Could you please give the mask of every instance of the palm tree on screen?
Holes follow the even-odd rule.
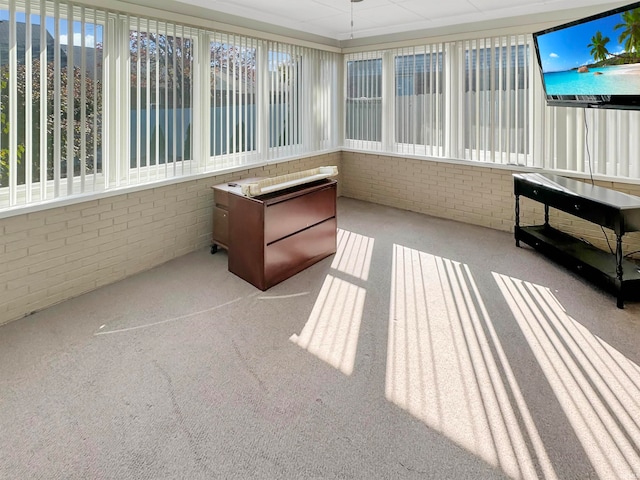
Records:
[[[636,8],[622,13],[621,17],[624,22],[614,26],[614,29],[625,29],[620,33],[619,42],[624,45],[625,50],[629,53],[640,51],[640,8]]]
[[[592,37],[591,42],[587,47],[591,48],[590,53],[593,57],[596,62],[601,60],[605,60],[609,54],[606,45],[611,39],[608,37],[603,37],[601,32],[597,31],[595,35]]]

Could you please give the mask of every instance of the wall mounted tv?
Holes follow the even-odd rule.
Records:
[[[558,106],[628,109],[640,110],[640,1],[632,4],[541,31],[533,34],[534,46],[542,76],[548,106]]]

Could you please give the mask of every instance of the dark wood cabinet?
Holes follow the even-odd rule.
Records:
[[[337,181],[329,178],[257,197],[242,196],[238,183],[213,186],[215,198],[212,253],[219,246],[227,249],[229,270],[263,291],[290,277],[335,252],[337,228],[336,209]]]

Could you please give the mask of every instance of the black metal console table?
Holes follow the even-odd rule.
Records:
[[[588,183],[550,174],[528,173],[513,175],[515,200],[515,228],[514,233],[516,245],[520,247],[520,240],[569,268],[580,273],[586,278],[616,293],[618,308],[623,308],[625,299],[634,298],[640,293],[640,270],[636,264],[623,258],[622,237],[627,232],[640,231],[640,197],[634,196]],[[558,230],[549,225],[549,206],[613,230],[616,236],[615,255],[595,247],[586,242]],[[519,201],[521,195],[544,204],[544,225],[520,226],[520,206]]]

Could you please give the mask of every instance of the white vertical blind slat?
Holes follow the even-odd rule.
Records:
[[[297,127],[297,116],[298,100],[297,96],[298,90],[298,69],[299,65],[298,58],[298,47],[294,46],[292,49],[292,63],[291,68],[293,71],[289,85],[288,92],[289,90],[288,114],[290,121],[287,121],[289,137],[287,144],[291,150],[291,154],[295,154],[298,150]]]
[[[67,77],[66,81],[67,95],[67,110],[66,114],[67,130],[67,140],[65,145],[67,157],[66,173],[67,177],[67,195],[73,194],[73,180],[75,168],[74,148],[74,140],[73,129],[74,125],[73,104],[75,96],[75,72],[73,40],[74,35],[73,26],[73,8],[67,3],[67,19],[62,21],[66,23],[67,33],[71,32],[67,37]]]
[[[618,135],[618,139],[614,143],[613,147],[619,146],[619,149],[616,153],[615,148],[610,148],[605,158],[600,161],[601,165],[606,163],[606,159],[618,159],[621,171],[620,174],[624,176],[628,176],[637,177],[637,174],[634,175],[630,168],[630,146],[631,140],[630,129],[629,127],[632,122],[632,116],[627,112],[618,111],[614,113],[616,117],[616,131]]]
[[[505,61],[504,57],[506,54],[506,37],[502,37],[498,39],[500,43],[498,51],[499,59],[498,72],[498,94],[499,98],[498,103],[498,123],[497,128],[498,144],[500,163],[502,163],[503,156],[504,136],[505,124],[504,120],[505,116],[505,94],[506,96],[505,80],[503,72],[505,67]]]
[[[442,104],[444,96],[439,90],[445,91],[445,87],[440,81],[441,75],[440,75],[443,65],[441,62],[441,56],[444,55],[444,44],[440,44],[431,50],[432,56],[435,54],[435,59],[432,58],[433,64],[431,77],[432,93],[435,97],[436,106],[435,111],[435,117],[433,120],[431,131],[432,138],[437,140],[429,142],[432,146],[431,151],[431,155],[443,155],[443,149],[444,145],[442,142],[443,138],[440,133],[444,128],[444,124],[442,114]],[[435,154],[433,149],[435,145]],[[433,87],[435,83],[435,90]]]
[[[180,128],[177,133],[178,137],[178,146],[177,144],[179,158],[182,160],[181,166],[184,174],[188,173],[190,164],[189,162],[186,163],[187,167],[185,170],[186,150],[186,134],[187,112],[187,108],[185,107],[187,98],[185,97],[187,82],[186,83],[185,66],[186,68],[185,61],[190,49],[188,41],[185,34],[185,28],[182,24],[180,31],[180,38],[176,40],[176,44],[179,45],[181,51],[180,60],[180,106],[179,110],[180,120]],[[191,108],[191,104],[189,102],[189,108]]]
[[[163,160],[164,166],[164,174],[166,178],[170,175],[169,168],[169,113],[171,109],[169,101],[169,87],[170,73],[169,66],[170,60],[168,53],[165,48],[164,52],[159,50],[158,54],[160,59],[162,59],[163,69],[163,78],[160,83],[162,88],[164,91],[164,109],[161,122],[164,129],[164,135],[159,137],[158,143],[162,140],[164,140],[164,148],[159,148],[159,156],[164,152]],[[163,22],[162,30],[167,42],[170,36],[168,22]]]
[[[152,86],[153,80],[151,68],[151,58],[157,48],[158,39],[152,29],[151,19],[143,18],[140,25],[142,29],[139,33],[143,38],[142,51],[138,53],[141,58],[141,69],[138,74],[141,84],[141,94],[140,109],[138,112],[138,122],[141,126],[141,135],[136,143],[141,144],[141,155],[138,162],[138,182],[146,183],[152,178],[151,173],[153,166],[153,160],[151,157],[151,108]]]
[[[142,149],[144,146],[147,156],[149,153],[149,149],[141,142],[142,134],[142,120],[140,117],[142,110],[142,57],[141,53],[142,47],[142,42],[140,38],[140,19],[139,16],[136,20],[135,40],[136,44],[135,48],[137,53],[135,69],[136,73],[135,81],[136,93],[136,107],[135,111],[136,133],[136,164],[135,169],[136,181],[140,182],[140,173],[142,158]],[[131,174],[127,168],[127,183],[131,183]]]
[[[240,94],[242,99],[242,123],[244,127],[242,130],[242,137],[243,135],[242,144],[243,145],[242,152],[244,156],[248,150],[249,141],[248,134],[248,126],[250,123],[248,117],[248,79],[247,75],[248,71],[244,63],[244,59],[249,49],[248,46],[248,40],[245,38],[241,38],[241,59],[243,59],[240,65],[242,82],[241,83],[241,90]]]
[[[9,171],[10,205],[13,206],[17,204],[17,175],[10,172],[17,172],[18,158],[17,147],[18,149],[17,135],[14,133],[17,129],[17,108],[18,110],[17,93],[18,89],[17,82],[17,69],[18,65],[17,50],[16,11],[16,5],[15,0],[10,0],[9,5],[9,20],[10,24],[9,33],[9,105],[9,145]]]
[[[511,144],[513,124],[512,103],[511,81],[512,75],[512,63],[513,47],[512,36],[507,36],[506,79],[505,77],[506,86],[505,91],[506,95],[505,116],[505,124],[506,146],[504,151],[506,154],[506,160],[508,163],[509,154],[511,151]]]
[[[87,80],[86,47],[86,16],[85,7],[79,6],[80,18],[80,52],[81,56],[80,61],[80,99],[81,111],[80,126],[82,134],[80,139],[81,143],[80,150],[80,192],[85,192],[87,150],[85,129],[87,122],[85,105],[87,104],[86,86]]]
[[[639,156],[640,150],[640,136],[627,134],[627,137],[629,144],[628,154],[629,158],[623,161],[629,162],[629,173],[630,177],[636,179],[640,178],[640,160]],[[626,116],[628,131],[627,133],[640,131],[640,112],[625,112]],[[633,154],[633,162],[631,162],[631,154]],[[617,155],[622,157],[622,152]]]
[[[294,101],[294,109],[293,114],[294,118],[293,129],[293,138],[295,146],[295,154],[298,155],[302,153],[302,132],[300,126],[301,115],[304,110],[304,104],[302,96],[302,83],[307,81],[303,71],[302,48],[296,45],[296,61],[295,63],[296,75]],[[314,57],[310,55],[308,61],[312,62]]]
[[[56,1],[54,4],[54,68],[54,112],[61,112],[61,70],[60,47],[60,14],[59,5]],[[54,115],[53,127],[54,131],[53,151],[54,197],[60,197],[61,165],[61,148],[60,115]]]
[[[40,70],[39,74],[40,80],[40,150],[39,154],[40,182],[39,196],[41,200],[47,199],[47,161],[48,155],[47,148],[49,136],[47,125],[47,102],[48,98],[47,89],[48,84],[47,73],[47,64],[48,48],[46,40],[47,36],[46,23],[46,0],[41,0],[39,9],[40,33]]]
[[[177,146],[178,148],[177,129],[177,124],[179,111],[178,106],[177,76],[178,60],[178,55],[176,50],[174,47],[171,52],[172,74],[172,78],[171,82],[172,86],[172,105],[171,132],[172,148],[170,160],[172,170],[170,175],[175,176],[177,167],[176,157],[178,153]],[[171,39],[175,44],[177,41],[177,26],[173,23],[171,30]]]
[[[237,39],[236,35],[233,35],[232,42],[234,53],[232,57],[232,61],[230,63],[230,83],[231,87],[229,93],[231,100],[230,109],[231,107],[231,124],[229,125],[231,134],[231,144],[229,150],[233,158],[234,164],[237,164],[237,145],[238,141],[237,137],[238,131],[237,127],[238,123],[237,114],[238,105],[237,90],[238,65],[237,60],[237,56],[235,53],[237,43]]]
[[[103,68],[104,60],[104,55],[102,51],[98,51],[97,46],[97,42],[102,38],[102,44],[104,49],[105,33],[104,25],[98,25],[97,10],[93,8],[92,13],[92,21],[94,37],[94,51],[93,60],[91,65],[93,86],[92,91],[92,100],[94,107],[94,113],[92,119],[92,144],[93,148],[92,153],[92,192],[97,190],[99,174],[103,174],[104,179],[104,164],[100,165],[99,160],[103,158],[105,140],[104,129],[104,105],[98,102],[103,102],[106,96],[103,94],[106,83],[103,76],[105,69]],[[100,70],[97,66],[100,58]]]
[[[32,183],[34,154],[33,149],[33,89],[32,85],[25,85],[25,151],[23,156],[23,160],[25,167],[25,184],[26,190],[25,203],[29,204],[32,200]],[[25,6],[25,79],[33,78],[33,56],[32,33],[31,3],[27,2]]]
[[[500,37],[492,37],[488,40],[490,43],[490,66],[489,85],[490,93],[489,98],[490,104],[490,108],[488,124],[488,142],[490,153],[489,158],[491,162],[498,163],[500,159],[499,132],[500,102],[501,98],[500,81]]]
[[[471,133],[475,138],[474,142],[475,144],[475,159],[480,159],[481,143],[481,99],[482,93],[480,89],[481,85],[481,77],[482,73],[481,66],[481,62],[482,44],[477,41],[475,49],[475,86],[474,84],[475,92],[475,127]]]
[[[514,89],[513,93],[514,97],[513,118],[513,122],[512,126],[513,130],[513,150],[509,150],[509,152],[515,152],[517,158],[520,143],[519,138],[519,126],[520,96],[519,88],[520,66],[520,42],[518,37],[513,37],[514,60],[513,64],[514,72],[513,74],[514,78]]]
[[[599,125],[606,125],[606,128],[600,128],[596,131],[590,132],[589,139],[591,142],[589,159],[584,152],[580,157],[584,170],[590,174],[600,170],[599,163],[606,162],[607,154],[607,144],[613,142],[607,142],[607,131],[618,132],[617,118],[614,111],[595,110],[595,116]],[[622,170],[622,163],[614,161],[615,169],[614,176],[625,175]],[[586,144],[586,128],[579,128],[582,146]],[[582,113],[583,124],[587,122],[586,112],[583,108]],[[616,149],[621,147],[617,144]]]

